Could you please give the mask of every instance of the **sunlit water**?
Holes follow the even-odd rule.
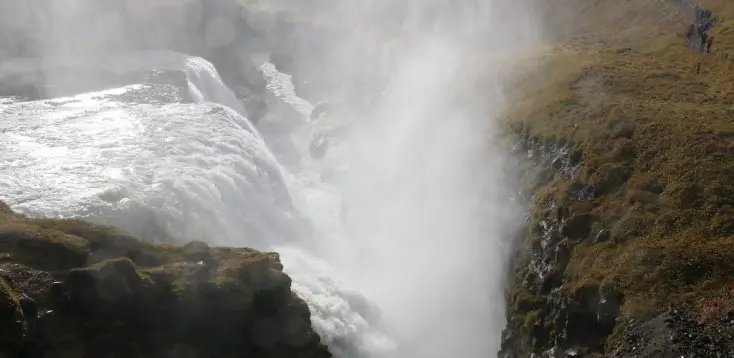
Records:
[[[66,97],[26,102],[3,101],[0,107],[3,119],[0,123],[0,198],[16,210],[33,215],[55,217],[81,217],[118,226],[153,239],[182,241],[202,238],[219,244],[281,251],[287,272],[294,277],[294,290],[306,299],[313,312],[313,325],[336,356],[360,357],[390,349],[394,344],[352,305],[369,306],[355,289],[347,289],[326,262],[317,260],[318,244],[311,245],[283,227],[297,227],[293,215],[299,210],[311,210],[316,234],[334,237],[340,234],[338,190],[319,184],[319,167],[304,167],[302,173],[289,173],[280,166],[260,135],[246,118],[246,111],[221,81],[214,68],[203,59],[166,52],[119,57],[105,65],[122,73],[136,69],[177,69],[186,72],[196,103],[155,105],[119,101],[116,96],[138,89],[140,84]],[[269,81],[267,99],[270,110],[265,121],[289,120],[305,134],[311,105],[296,96],[286,77],[266,62],[261,70]],[[21,60],[5,63],[0,70],[4,75],[34,71],[35,64]],[[105,61],[91,61],[87,66],[101,66]],[[59,62],[58,67],[81,65]]]
[[[507,249],[499,239],[506,231],[503,225],[515,212],[501,179],[503,162],[497,157],[476,156],[484,151],[486,126],[474,127],[467,113],[454,109],[440,92],[454,76],[452,60],[438,51],[430,64],[406,62],[396,75],[387,100],[342,143],[337,140],[324,161],[310,160],[307,150],[312,134],[334,124],[309,120],[313,106],[296,95],[288,77],[263,60],[258,69],[268,84],[263,99],[269,109],[256,128],[247,118],[247,109],[222,82],[213,66],[203,59],[170,52],[154,52],[42,64],[56,72],[71,67],[100,68],[119,73],[144,69],[173,69],[185,72],[194,103],[154,104],[124,102],[116,96],[141,89],[134,85],[67,97],[27,102],[3,101],[0,107],[3,119],[0,123],[0,198],[19,211],[38,216],[81,217],[122,227],[150,239],[183,241],[203,238],[219,245],[246,246],[281,252],[285,269],[293,278],[293,288],[311,307],[313,325],[336,357],[484,357],[497,352],[499,331],[504,324],[502,275]],[[1,63],[0,74],[33,73],[40,64],[20,60]],[[350,163],[350,170],[333,182],[322,182],[323,171]],[[295,157],[297,165],[284,168],[280,159]],[[311,224],[305,226],[300,217],[306,215]]]

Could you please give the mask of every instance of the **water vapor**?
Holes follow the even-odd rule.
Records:
[[[522,209],[512,198],[515,188],[510,175],[513,167],[508,154],[491,140],[502,133],[496,119],[506,107],[503,84],[511,75],[501,63],[483,64],[478,59],[495,55],[507,57],[522,47],[535,45],[541,40],[531,14],[522,2],[497,1],[457,3],[435,1],[409,2],[363,8],[358,28],[348,40],[365,44],[360,52],[337,41],[324,61],[328,64],[327,82],[338,81],[335,77],[355,80],[355,100],[369,92],[371,106],[358,110],[347,104],[340,114],[352,120],[351,130],[338,148],[344,151],[348,168],[342,183],[342,198],[349,243],[335,242],[326,254],[342,275],[368,297],[381,311],[382,323],[397,344],[397,357],[486,357],[497,353],[504,323],[504,282],[508,267],[510,242],[522,216]],[[371,68],[373,76],[360,76],[365,67]],[[377,34],[370,38],[360,37],[361,32]],[[317,54],[305,52],[304,60]]]
[[[26,163],[15,172],[0,177],[18,196],[2,197],[15,207],[26,205],[40,208],[37,215],[78,216],[99,206],[115,211],[124,206],[158,213],[167,236],[179,241],[209,237],[218,244],[279,250],[295,291],[310,304],[313,324],[336,357],[477,358],[496,355],[504,322],[504,286],[513,234],[521,223],[523,209],[514,200],[513,164],[508,153],[492,140],[503,133],[497,120],[512,99],[504,97],[512,72],[513,53],[542,43],[536,0],[487,0],[263,1],[30,0],[2,2],[1,78],[27,72],[37,76],[43,92],[30,107],[18,102],[4,108],[20,119],[0,139],[8,149],[6,163]],[[114,76],[164,67],[182,73],[196,103],[142,106],[89,96],[62,104],[42,100],[135,83]],[[282,89],[291,79],[299,96],[331,108],[328,122],[306,122],[303,101]],[[328,134],[332,139],[325,160],[308,160],[307,133],[303,128]],[[313,224],[313,235],[294,235],[280,227],[292,222],[291,195],[294,204]],[[7,57],[31,57],[36,64],[24,72],[13,67]],[[34,188],[16,178],[43,170],[46,177]],[[26,142],[55,155],[50,159],[40,156]],[[135,232],[139,215],[122,225]],[[120,135],[109,122],[132,128]],[[138,54],[143,50],[166,50],[155,56]],[[272,64],[253,60],[267,52]],[[121,226],[121,218],[111,217],[104,221]],[[54,154],[68,146],[72,154]],[[49,209],[63,204],[63,214]],[[291,73],[290,80],[275,70]],[[264,103],[259,110],[250,103]]]

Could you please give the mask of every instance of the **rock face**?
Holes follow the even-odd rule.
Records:
[[[311,327],[309,307],[290,290],[291,279],[284,273],[277,253],[264,253],[245,248],[213,248],[201,242],[192,242],[180,247],[156,245],[143,242],[115,229],[72,220],[30,219],[12,212],[6,204],[0,202],[0,357],[106,357],[115,356],[138,357],[331,357],[327,350]]]
[[[625,12],[661,11],[656,4],[633,0],[622,10],[615,8],[619,3],[599,0],[597,9],[583,8],[572,14],[604,28],[593,40],[571,40],[550,59],[541,61],[536,71],[509,87],[518,104],[507,112],[507,126],[524,138],[517,147],[536,163],[532,179],[525,182],[525,191],[532,193],[529,228],[517,251],[507,294],[507,324],[499,357],[731,357],[733,353],[734,278],[734,203],[732,133],[730,98],[716,90],[731,80],[730,64],[693,54],[674,37],[676,13],[641,26],[629,40],[621,30],[630,23],[608,21]],[[643,34],[648,25],[671,34],[664,39]],[[701,73],[687,71],[701,61]],[[728,15],[734,14],[734,7],[728,5]],[[651,42],[660,46],[653,49],[647,48]],[[553,79],[541,74],[553,72]]]
[[[609,357],[616,358],[651,358],[656,357],[669,358],[688,357],[692,356],[705,358],[730,357],[734,355],[734,351],[731,347],[716,340],[714,335],[701,324],[697,322],[688,314],[677,308],[671,307],[668,311],[640,324],[633,325],[624,336],[621,343],[615,348]],[[734,312],[722,318],[714,328],[718,331],[727,330],[732,331],[729,327],[734,326]]]
[[[532,214],[527,238],[518,248],[508,299],[508,325],[503,334],[502,349],[498,356],[503,358],[538,357],[610,357],[617,358],[729,357],[734,354],[734,286],[723,282],[724,289],[711,292],[687,292],[681,297],[666,297],[667,301],[676,304],[665,307],[658,301],[631,313],[626,295],[640,294],[627,284],[602,276],[581,280],[569,274],[583,265],[594,265],[579,254],[579,248],[590,244],[599,247],[597,254],[609,249],[610,240],[621,240],[618,236],[593,224],[600,219],[586,213],[577,213],[579,205],[605,195],[600,182],[585,185],[575,182],[583,166],[570,143],[548,141],[544,144],[526,137],[515,146],[518,151],[527,151],[536,165],[520,180],[535,192],[532,200]],[[640,265],[661,264],[663,249],[658,249],[653,257],[649,252]],[[538,183],[557,183],[549,188]],[[626,270],[639,270],[635,266]]]

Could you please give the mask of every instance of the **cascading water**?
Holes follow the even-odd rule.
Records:
[[[308,178],[309,171],[294,175],[281,168],[265,145],[261,136],[243,115],[245,111],[238,102],[229,107],[234,96],[222,83],[213,67],[205,60],[168,52],[155,52],[85,62],[89,67],[107,65],[106,69],[124,73],[147,68],[180,70],[188,76],[189,88],[198,102],[190,104],[172,103],[161,105],[124,101],[120,96],[136,92],[142,85],[133,85],[71,96],[24,102],[9,101],[0,105],[4,120],[0,126],[0,144],[4,149],[0,161],[0,187],[5,188],[0,198],[18,211],[33,215],[52,217],[78,217],[122,227],[149,239],[184,241],[195,239],[212,239],[216,244],[253,247],[269,251],[291,240],[283,250],[295,281],[294,288],[310,301],[315,316],[314,323],[337,355],[353,357],[376,351],[385,339],[352,306],[359,296],[341,287],[337,278],[305,250],[311,248],[308,242],[293,243],[293,232],[285,229],[293,218],[293,207],[283,174],[297,192]],[[287,90],[287,78],[266,64],[269,74],[269,100],[274,113],[283,113],[293,102],[309,106]],[[0,70],[8,76],[33,71],[34,63],[7,61]],[[303,191],[316,192],[326,206],[329,194],[311,186]],[[302,127],[307,123],[301,107],[300,117]],[[324,223],[316,216],[316,223]]]
[[[364,113],[353,109],[335,113],[328,121],[308,121],[313,106],[296,95],[289,78],[266,61],[252,59],[267,85],[262,93],[252,88],[247,98],[238,98],[222,81],[213,65],[202,58],[169,51],[128,52],[100,57],[2,61],[0,76],[43,72],[47,74],[96,69],[118,73],[166,69],[184,73],[194,103],[146,103],[147,96],[134,94],[146,85],[137,84],[64,97],[0,103],[3,119],[0,123],[0,198],[18,211],[40,216],[77,217],[116,225],[152,239],[172,241],[208,239],[219,245],[247,246],[280,252],[287,273],[293,278],[293,289],[310,304],[313,326],[336,357],[486,357],[496,354],[504,321],[503,282],[508,254],[505,242],[521,217],[511,199],[512,186],[505,180],[506,158],[487,141],[497,130],[476,107],[477,93],[467,92],[466,48],[429,33],[413,44],[370,60],[386,73],[375,73],[384,83]],[[334,139],[323,162],[308,158],[308,142],[314,132],[327,132],[349,121],[350,132]],[[358,54],[350,52],[336,57],[335,77],[354,69]],[[256,98],[265,102],[267,110],[255,127],[248,119],[247,103]],[[496,88],[482,94],[482,101],[498,113],[503,107],[501,92]],[[343,166],[348,169],[332,182],[321,180],[324,171]],[[299,218],[299,212],[310,219],[309,230]],[[124,95],[140,97],[134,102],[123,100]]]
[[[243,245],[256,238],[264,243],[282,240],[283,233],[271,228],[281,226],[289,219],[291,208],[289,194],[283,186],[278,164],[264,145],[259,134],[243,116],[244,109],[224,85],[209,62],[173,53],[144,53],[139,56],[115,57],[116,61],[98,61],[121,72],[142,68],[170,68],[185,71],[196,97],[221,101],[183,104],[152,105],[120,101],[114,97],[135,90],[132,86],[62,98],[4,104],[2,128],[3,158],[1,182],[6,189],[3,199],[20,210],[48,216],[84,216],[139,232],[142,218],[164,231],[174,238],[216,237],[222,244]],[[3,72],[12,73],[17,66],[12,62],[5,62]],[[234,210],[235,203],[253,203]]]

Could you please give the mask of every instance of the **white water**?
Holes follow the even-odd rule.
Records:
[[[121,102],[104,95],[134,90],[134,86],[52,100],[1,104],[0,141],[0,198],[17,210],[43,216],[80,216],[117,225],[153,238],[179,240],[210,239],[213,243],[280,251],[287,272],[293,277],[293,289],[310,304],[313,326],[337,357],[411,357],[415,358],[484,357],[495,355],[504,323],[503,282],[507,255],[505,243],[516,215],[503,174],[505,157],[486,143],[495,130],[487,119],[458,104],[451,94],[463,69],[455,55],[462,52],[446,43],[417,46],[399,58],[385,97],[330,151],[325,163],[312,162],[305,154],[296,172],[284,170],[267,147],[285,139],[292,140],[297,151],[305,152],[312,126],[306,119],[313,107],[296,96],[287,78],[267,63],[259,68],[269,83],[265,100],[269,107],[261,125],[263,137],[246,118],[247,111],[224,85],[211,64],[202,59],[169,52],[118,55],[95,59],[46,60],[40,65],[23,60],[0,63],[0,75],[9,75],[43,66],[50,74],[69,67],[102,68],[123,73],[140,69],[167,68],[185,71],[197,104],[144,105]],[[319,177],[325,167],[348,165],[349,171],[335,184],[322,183]],[[313,235],[292,235],[299,230],[295,213],[306,214],[313,224]],[[488,92],[485,99],[500,110],[503,103],[499,93]],[[342,206],[349,209],[344,226],[339,216]]]
[[[153,214],[153,220],[173,237],[184,239],[211,237],[223,244],[256,244],[250,241],[256,238],[262,242],[277,242],[285,239],[273,228],[290,218],[290,200],[286,189],[281,186],[278,166],[255,129],[241,114],[245,111],[222,83],[212,66],[202,59],[167,53],[144,53],[125,62],[121,56],[109,67],[123,71],[129,68],[178,68],[197,75],[190,77],[192,91],[203,94],[198,98],[220,100],[222,104],[203,102],[196,104],[145,105],[125,103],[111,99],[105,95],[125,93],[130,87],[43,101],[2,104],[3,120],[0,124],[3,152],[0,158],[0,187],[6,188],[2,198],[18,209],[39,215],[60,216],[89,216],[130,229],[138,227],[141,219]],[[15,64],[9,61],[2,71],[12,71]]]
[[[0,106],[3,119],[0,123],[0,185],[0,198],[16,210],[33,215],[53,217],[81,217],[122,227],[152,239],[174,238],[180,241],[204,239],[220,245],[250,246],[266,250],[280,248],[289,271],[294,277],[294,289],[307,299],[314,312],[314,325],[338,356],[356,357],[379,351],[386,339],[349,304],[359,294],[347,292],[330,269],[301,248],[309,248],[309,242],[292,243],[283,248],[284,241],[294,242],[292,232],[282,228],[293,220],[290,194],[281,175],[285,175],[294,193],[323,211],[314,214],[314,220],[321,228],[334,225],[325,217],[331,215],[338,221],[338,204],[330,209],[327,202],[337,200],[332,189],[317,187],[299,188],[312,180],[313,171],[294,175],[283,171],[265,145],[262,138],[245,117],[241,105],[231,102],[233,95],[222,83],[213,67],[205,60],[174,53],[157,52],[115,57],[105,68],[123,72],[141,69],[180,69],[187,73],[192,91],[201,102],[190,104],[147,105],[122,102],[111,97],[141,87],[136,85],[54,99],[26,102],[4,101]],[[294,96],[283,75],[276,74],[270,65],[269,100],[274,112],[282,113],[295,103],[303,107],[292,109],[291,115],[300,115],[304,128],[310,105]],[[33,72],[35,63],[18,60],[5,62],[0,69],[4,75]],[[105,61],[96,60],[85,63],[101,67]],[[60,62],[52,65],[62,68],[73,64]],[[278,109],[277,98],[286,98]]]

